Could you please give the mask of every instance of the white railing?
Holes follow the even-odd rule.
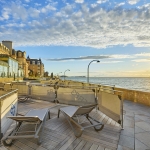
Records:
[[[122,92],[114,90],[114,87],[111,87],[103,85],[94,86],[94,84],[84,84],[82,83],[70,84],[70,82],[58,82],[55,84],[43,85],[41,84],[17,85],[16,86],[14,82],[12,86],[11,87],[12,89],[17,88],[18,90],[18,94],[21,95],[27,95],[31,97],[36,99],[40,99],[49,101],[62,103],[72,105],[82,105],[89,104],[98,103],[99,110],[114,120],[119,123],[123,126],[123,99]]]
[[[13,90],[5,91],[0,92],[3,93],[0,97],[0,119],[1,117],[0,126],[0,139],[1,139],[3,135],[7,130],[11,124],[12,122],[11,120],[7,118],[7,116],[16,115],[17,111],[18,97],[17,89]]]

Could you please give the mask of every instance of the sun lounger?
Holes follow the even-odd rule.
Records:
[[[23,97],[23,95],[18,97],[18,101],[23,103],[24,102],[30,99],[30,96],[28,96],[24,95]]]
[[[50,117],[50,113],[48,108],[44,108],[46,109],[35,109],[31,110],[24,116],[9,116],[8,118],[12,119],[12,120],[16,121],[16,125],[12,131],[8,134],[2,138],[2,141],[5,146],[10,146],[12,144],[12,140],[14,139],[25,138],[34,138],[38,139],[38,144],[42,143],[41,142],[41,135],[43,132],[45,122],[49,114],[49,119]],[[40,129],[42,129],[40,135],[39,134]],[[33,130],[31,130],[31,127],[33,127]]]
[[[98,105],[96,104],[92,104],[94,105],[78,106],[69,106],[61,108],[58,111],[58,117],[59,119],[59,115],[61,111],[65,117],[70,125],[76,137],[80,137],[82,134],[83,130],[90,127],[94,127],[95,130],[98,131],[102,130],[104,126],[104,124],[95,119],[88,114]],[[85,118],[87,122],[87,119],[91,124],[92,125],[83,126],[80,124],[85,124]],[[80,121],[80,116],[81,117],[82,117],[81,119],[83,121]],[[84,116],[85,116],[84,119],[83,116]]]

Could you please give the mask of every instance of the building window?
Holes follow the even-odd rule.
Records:
[[[19,57],[22,57],[22,53],[20,51],[18,54]]]

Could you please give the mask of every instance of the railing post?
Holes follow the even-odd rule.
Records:
[[[1,128],[1,119],[0,121],[0,141],[2,137]],[[1,118],[1,98],[0,100],[0,120]]]
[[[138,92],[134,91],[134,102],[137,102],[137,93]]]

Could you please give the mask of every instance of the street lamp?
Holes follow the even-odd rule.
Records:
[[[65,72],[67,71],[71,71],[68,69],[64,71],[64,81],[65,79]]]
[[[97,63],[101,62],[98,60],[92,60],[89,64],[87,70],[87,83],[89,83],[89,67],[92,62],[96,61]]]

